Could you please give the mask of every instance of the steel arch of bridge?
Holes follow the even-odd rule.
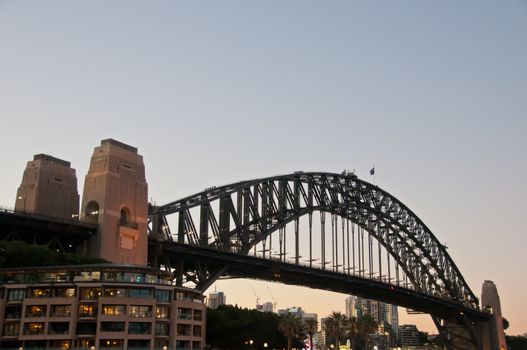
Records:
[[[453,300],[469,308],[478,309],[478,300],[467,284],[456,265],[444,247],[425,224],[407,207],[395,197],[378,187],[347,173],[339,174],[316,172],[296,172],[292,174],[239,182],[225,186],[209,188],[199,193],[161,206],[150,206],[150,235],[160,239],[242,254],[247,254],[257,243],[264,244],[267,237],[291,222],[295,222],[296,261],[298,265],[298,219],[307,214],[311,223],[313,212],[329,213],[350,220],[377,240],[393,258],[409,279],[417,291],[436,297]],[[167,219],[170,214],[178,214],[177,232],[173,237]],[[196,227],[191,210],[199,210],[199,232]],[[224,271],[217,271],[207,278],[218,278]],[[219,203],[219,210],[213,210],[213,203]],[[193,282],[200,283],[195,276]],[[320,265],[325,268],[326,260]]]

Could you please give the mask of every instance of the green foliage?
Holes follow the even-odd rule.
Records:
[[[326,320],[324,324],[327,335],[326,343],[333,344],[337,347],[345,341],[343,337],[345,336],[348,319],[345,315],[340,312],[336,312],[334,311]]]
[[[360,348],[367,349],[370,334],[374,333],[378,328],[378,326],[374,319],[369,315],[348,318],[343,314],[339,312],[333,312],[326,320],[324,326],[326,330],[326,346],[329,347],[331,343],[338,349],[337,344],[344,344],[347,338],[351,341],[353,349]],[[362,340],[362,344],[357,342],[357,340]]]
[[[364,348],[367,349],[368,347],[368,343],[370,334],[374,333],[378,328],[378,326],[376,322],[371,315],[366,314],[362,316],[357,319],[357,325],[358,333],[360,337],[364,342]]]
[[[293,339],[297,337],[300,332],[302,328],[302,323],[300,319],[293,314],[289,313],[286,313],[279,317],[279,323],[278,325],[280,330],[288,339],[288,350],[292,349]]]
[[[216,310],[207,309],[207,348],[226,349],[255,350],[263,349],[263,343],[268,343],[268,349],[285,348],[287,345],[287,340],[279,330],[279,316],[273,313],[265,312],[260,312],[255,310],[243,309],[236,306],[226,305],[221,305]],[[253,340],[253,345],[246,344],[249,340]]]
[[[527,336],[523,335],[525,336],[506,336],[506,341],[509,348],[509,349],[514,350],[527,350]]]
[[[42,266],[74,265],[87,264],[107,263],[107,261],[102,259],[81,256],[77,254],[53,251],[44,246],[30,245],[22,241],[0,241],[0,267],[19,267]]]

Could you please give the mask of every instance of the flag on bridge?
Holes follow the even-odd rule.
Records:
[[[374,175],[375,173],[375,167],[373,167],[370,171],[370,175]]]

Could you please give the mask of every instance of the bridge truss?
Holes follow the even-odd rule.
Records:
[[[321,272],[328,276],[335,273],[343,277],[352,288],[339,290],[390,302],[397,301],[436,315],[448,303],[454,306],[449,309],[450,315],[457,315],[457,324],[470,324],[475,319],[485,319],[485,315],[479,311],[478,300],[469,287],[446,249],[419,218],[399,200],[387,192],[348,173],[296,172],[292,174],[240,182],[225,186],[209,188],[197,194],[160,206],[149,206],[150,259],[152,263],[173,271],[178,285],[189,285],[204,291],[219,277],[249,277],[278,280],[282,282],[315,286],[315,275]],[[268,264],[260,271],[271,271],[271,275],[257,274],[256,261],[240,261],[241,257],[253,257]],[[398,299],[393,292],[376,294],[384,286],[408,294],[408,298]],[[298,271],[280,280],[280,271],[288,270],[280,265],[297,266]],[[434,318],[440,331],[453,326],[444,324],[445,314]],[[423,303],[408,302],[409,298],[429,300]],[[474,342],[475,332],[469,332],[470,341]],[[338,290],[329,284],[325,289]],[[371,286],[362,290],[361,283]],[[253,266],[250,270],[242,267]]]

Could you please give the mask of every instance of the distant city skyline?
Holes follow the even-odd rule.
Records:
[[[527,333],[527,306],[523,301],[527,283],[521,268],[527,265],[527,236],[522,219],[525,211],[527,160],[527,64],[527,7],[524,2],[481,1],[428,3],[407,0],[395,3],[290,1],[286,2],[207,1],[198,3],[174,1],[145,2],[105,1],[78,2],[6,1],[0,1],[0,81],[1,151],[0,205],[13,207],[26,162],[41,152],[70,162],[76,171],[79,190],[83,188],[91,154],[102,139],[113,138],[138,148],[144,158],[149,198],[160,205],[200,191],[207,187],[301,170],[337,172],[354,168],[360,178],[373,182],[370,171],[375,164],[375,183],[404,202],[447,247],[448,251],[477,297],[485,280],[494,280],[501,296],[503,316],[510,322],[509,335]],[[256,300],[248,284],[262,297],[269,285],[279,306],[298,304],[322,317],[334,311],[343,311],[346,295],[258,281],[222,280],[216,283],[234,305],[249,306]],[[416,323],[419,329],[436,332],[429,316],[407,316],[400,311],[401,323]]]

